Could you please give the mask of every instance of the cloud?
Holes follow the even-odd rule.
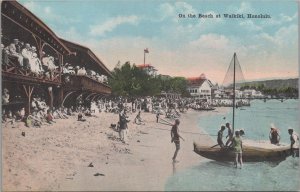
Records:
[[[23,4],[26,8],[36,15],[40,17],[44,20],[49,22],[51,26],[52,27],[56,27],[57,24],[62,24],[64,25],[72,23],[70,24],[72,24],[80,22],[80,18],[79,20],[78,17],[68,17],[64,15],[61,15],[54,11],[56,10],[51,8],[53,7],[47,6],[41,6],[44,4],[37,4],[36,1],[25,1]]]
[[[27,1],[22,4],[27,8],[27,9],[31,11],[36,10],[39,6],[33,1]]]
[[[248,2],[240,2],[242,3],[238,6],[235,6],[229,5],[227,10],[228,10],[229,13],[236,13],[234,14],[238,13],[241,14],[253,12],[255,10],[251,7],[253,6]]]
[[[264,22],[264,25],[267,26],[276,26],[284,24],[290,24],[292,22],[296,21],[297,17],[298,17],[298,13],[297,12],[295,13],[291,16],[290,16],[282,13],[278,15],[280,16],[272,16],[272,19],[271,19],[266,22]]]
[[[124,24],[129,24],[136,25],[139,21],[139,17],[135,16],[136,15],[133,15],[129,16],[120,16],[113,18],[110,19],[103,23],[98,25],[90,26],[90,34],[94,36],[101,36],[105,35],[106,32],[110,32],[111,31],[118,26]]]
[[[262,30],[262,27],[257,25],[251,20],[247,20],[245,21],[241,21],[239,24],[240,26],[245,28],[247,30],[252,32],[253,31],[258,31]]]
[[[170,3],[164,3],[159,6],[160,16],[161,14],[161,20],[167,19],[171,17],[173,22],[178,22],[178,15],[181,14],[197,14],[197,12],[193,7],[193,6],[185,2],[176,2],[172,4]]]
[[[223,35],[211,34],[204,34],[206,35],[201,35],[200,38],[194,41],[190,42],[190,44],[191,46],[200,47],[204,49],[218,49],[218,50],[227,48],[229,43],[229,39]]]

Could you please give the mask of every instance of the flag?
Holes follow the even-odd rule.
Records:
[[[149,53],[149,51],[147,47],[145,50],[144,48],[144,53]]]

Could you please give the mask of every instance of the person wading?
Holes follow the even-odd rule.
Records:
[[[299,157],[299,136],[295,133],[293,129],[288,129],[288,132],[290,135],[291,146],[290,147],[291,153],[293,157]]]
[[[278,129],[274,127],[271,127],[270,130],[269,137],[271,144],[279,145],[280,137]]]
[[[233,134],[233,129],[231,128],[230,123],[226,123],[226,127],[228,130],[228,135],[225,137],[229,139],[227,141],[225,145],[226,146],[230,146],[230,142],[232,141],[233,136],[234,132]]]
[[[240,167],[241,169],[243,165],[242,158],[242,150],[243,150],[241,137],[240,136],[240,131],[235,131],[235,137],[232,138],[232,146],[234,150],[235,154],[235,166],[237,169],[238,163],[238,162],[240,163]]]
[[[218,145],[222,148],[226,147],[225,146],[222,139],[223,139],[223,131],[225,130],[225,126],[223,125],[222,125],[220,130],[218,132],[218,137],[217,139]]]
[[[176,149],[175,151],[172,159],[174,163],[179,162],[176,159],[178,152],[180,148],[180,137],[184,142],[184,139],[180,136],[179,132],[179,128],[178,127],[180,123],[179,119],[177,119],[176,118],[175,123],[172,127],[171,132],[171,143],[174,142],[175,144]]]

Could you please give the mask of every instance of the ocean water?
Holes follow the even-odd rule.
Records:
[[[197,165],[178,172],[169,178],[164,189],[174,191],[180,190],[193,191],[199,191],[203,190],[208,191],[243,191],[247,190],[256,191],[299,191],[300,187],[299,182],[300,178],[299,171],[299,158],[294,158],[290,157],[278,164],[265,162],[251,163],[244,163],[243,169],[235,169],[232,163],[224,163],[208,160]],[[265,103],[262,101],[251,101],[251,107],[245,107],[236,110],[235,125],[235,129],[243,128],[246,134],[244,138],[254,140],[268,140],[271,122],[280,129],[281,143],[290,143],[287,129],[292,128],[299,134],[299,122],[298,118],[299,114],[299,100],[289,100],[282,102],[275,100],[270,100]],[[209,134],[216,135],[221,125],[227,122],[232,122],[232,108],[225,114],[218,113],[199,118],[199,126],[203,128]]]

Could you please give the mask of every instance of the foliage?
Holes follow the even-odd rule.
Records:
[[[130,62],[126,62],[126,63],[122,65],[118,64],[112,72],[113,77],[109,79],[109,84],[112,88],[112,95],[129,96],[150,96],[159,95],[163,91],[176,93],[180,93],[184,96],[188,96],[189,94],[187,91],[187,82],[185,78],[181,77],[168,78],[154,77],[149,75],[141,69],[135,66],[130,64]]]
[[[254,89],[263,93],[261,94],[275,96],[294,97],[298,97],[298,89],[289,86],[277,88],[273,88],[267,87],[263,84],[254,84],[250,85],[246,84],[241,87],[241,90],[250,89]]]

